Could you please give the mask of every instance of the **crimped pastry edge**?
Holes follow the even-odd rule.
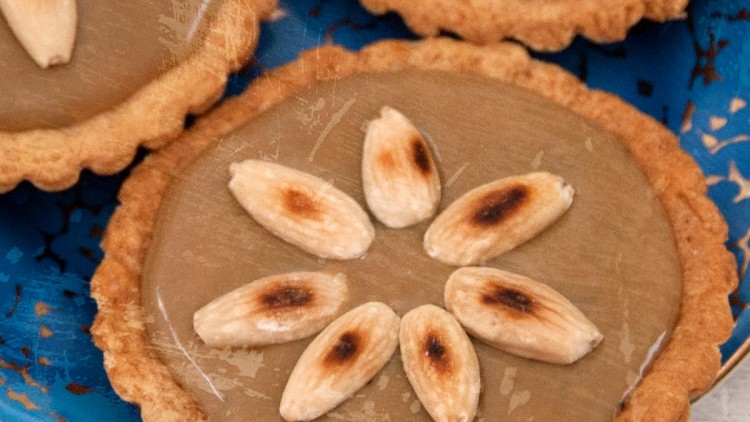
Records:
[[[737,285],[736,262],[724,245],[729,230],[717,208],[706,196],[707,187],[699,167],[689,155],[680,149],[678,141],[668,129],[612,94],[588,88],[575,77],[557,66],[531,59],[523,48],[510,42],[480,47],[453,40],[439,38],[417,42],[381,41],[355,53],[336,46],[326,46],[302,54],[299,59],[258,79],[240,96],[230,99],[200,120],[176,142],[154,153],[134,170],[118,195],[121,203],[111,219],[102,244],[105,255],[92,280],[92,295],[100,306],[92,331],[95,344],[104,351],[105,367],[115,389],[121,397],[140,406],[144,420],[205,420],[193,398],[175,382],[166,366],[157,359],[147,344],[143,309],[140,305],[140,277],[162,198],[176,174],[215,144],[218,138],[229,133],[259,113],[315,83],[364,72],[384,72],[411,69],[429,69],[465,72],[491,77],[529,89],[597,123],[619,137],[640,165],[659,198],[673,227],[683,271],[683,293],[679,318],[674,330],[642,379],[622,405],[616,421],[677,421],[689,415],[690,398],[711,386],[720,365],[719,345],[729,337],[733,325],[727,296]]]

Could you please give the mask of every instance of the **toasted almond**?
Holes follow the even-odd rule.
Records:
[[[481,388],[478,359],[471,341],[453,315],[435,305],[423,305],[407,313],[403,318],[399,334],[400,348],[405,372],[420,401],[432,418],[436,421],[471,421],[475,417]]]
[[[371,301],[348,312],[337,319],[315,338],[303,353],[292,372],[283,393],[280,406],[280,414],[286,421],[305,421],[314,419],[328,412],[353,395],[375,376],[388,361],[398,345],[398,332],[400,319],[386,304]]]
[[[14,34],[32,58],[40,67],[45,68],[51,65],[66,63],[70,60],[76,36],[77,13],[75,0],[0,0],[0,8]]]
[[[401,112],[386,106],[381,109],[381,117],[369,123],[364,143],[362,162],[362,175],[365,197],[369,208],[378,220],[389,227],[396,228],[406,227],[430,218],[436,213],[440,198],[440,178],[429,145],[416,127]]]
[[[446,308],[455,315],[458,320],[470,334],[500,349],[519,356],[559,364],[568,364],[576,361],[594,349],[601,341],[603,336],[596,326],[577,308],[561,294],[544,284],[520,275],[492,268],[466,267],[455,271],[450,277],[445,288],[444,297]]]
[[[277,164],[256,160],[247,160],[240,163],[233,163],[230,167],[231,179],[229,188],[243,208],[261,225],[280,238],[318,257],[344,260],[357,258],[365,254],[375,236],[374,228],[367,215],[357,202],[331,184],[311,175]]]
[[[543,171],[520,176],[504,178],[478,187],[461,196],[439,215],[429,228],[424,237],[424,246],[427,253],[432,257],[447,264],[460,266],[473,265],[506,252],[529,240],[557,220],[573,203],[574,189],[558,176]]]
[[[313,335],[323,329],[336,315],[347,296],[347,286],[345,274],[332,275],[318,272],[297,272],[266,277],[245,285],[218,298],[206,305],[195,313],[193,322],[195,331],[206,344],[214,347],[241,346],[255,347],[292,341]]]

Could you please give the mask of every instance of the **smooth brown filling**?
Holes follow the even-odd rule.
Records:
[[[364,128],[385,104],[401,111],[434,141],[436,164],[444,185],[441,209],[472,188],[499,178],[540,170],[558,174],[577,189],[573,206],[560,220],[525,245],[485,263],[547,283],[568,298],[601,329],[605,340],[589,355],[567,367],[518,358],[475,340],[482,380],[479,415],[487,420],[530,420],[606,421],[612,419],[624,394],[636,383],[651,351],[675,323],[681,291],[681,272],[670,224],[636,162],[613,136],[562,108],[528,92],[488,79],[455,73],[413,71],[395,74],[366,74],[316,86],[283,102],[221,141],[176,179],[165,199],[143,273],[143,303],[149,320],[148,331],[154,350],[212,419],[226,421],[277,420],[280,396],[291,370],[310,339],[252,350],[240,349],[215,350],[203,345],[192,330],[192,313],[216,297],[263,276],[294,271],[344,272],[348,275],[350,296],[344,310],[368,301],[383,301],[402,316],[414,307],[429,303],[443,306],[443,286],[455,268],[438,263],[423,252],[422,237],[430,222],[399,230],[376,224],[377,235],[365,258],[345,262],[321,260],[285,243],[258,225],[242,210],[227,189],[229,164],[247,159],[266,158],[329,180],[364,206],[360,172]],[[430,420],[407,381],[398,352],[367,386],[322,420]],[[490,298],[515,309],[528,308],[521,295],[502,291]],[[428,354],[439,360],[444,346],[437,340],[424,345]],[[347,353],[357,341],[342,341],[341,353]],[[348,110],[331,128],[327,126],[341,110]]]
[[[177,3],[171,0],[145,1],[112,0],[108,1],[77,1],[78,21],[76,43],[70,63],[48,69],[41,69],[36,65],[16,39],[4,19],[0,19],[0,72],[3,76],[0,81],[0,131],[19,131],[37,128],[58,128],[85,120],[120,103],[188,54],[194,47],[196,41],[201,39],[207,18],[214,13],[216,0],[201,8],[202,0],[190,0]]]

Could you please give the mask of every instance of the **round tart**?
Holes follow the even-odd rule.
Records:
[[[81,169],[89,168],[98,173],[112,173],[125,167],[132,159],[138,146],[157,149],[182,132],[186,114],[203,112],[221,96],[228,74],[238,69],[249,60],[257,42],[259,20],[269,15],[275,4],[274,0],[225,0],[210,2],[195,0],[180,2],[154,1],[77,2],[78,29],[72,57],[69,63],[44,69],[38,66],[21,46],[5,21],[0,22],[0,53],[3,58],[0,68],[5,76],[0,83],[0,173],[0,192],[8,191],[22,180],[29,180],[42,189],[55,190],[66,188],[75,182]]]
[[[629,0],[613,3],[606,0],[560,0],[556,1],[536,0],[476,0],[468,1],[436,0],[415,1],[403,0],[360,0],[366,9],[378,15],[393,11],[401,15],[410,29],[423,36],[436,36],[442,31],[452,32],[469,41],[477,43],[491,43],[503,39],[517,39],[534,50],[545,51],[557,51],[564,48],[579,34],[595,42],[612,42],[624,39],[629,29],[643,18],[661,22],[684,17],[687,0]]]
[[[258,349],[210,349],[192,331],[192,314],[212,299],[263,276],[294,271],[344,272],[350,281],[346,310],[368,301],[383,301],[399,315],[426,303],[442,306],[443,286],[454,268],[430,259],[422,250],[422,238],[429,221],[404,229],[389,229],[377,223],[375,240],[364,258],[351,261],[319,260],[278,239],[254,222],[240,207],[228,191],[229,165],[249,158],[271,160],[323,178],[364,205],[360,172],[363,130],[385,104],[402,110],[432,141],[443,184],[442,210],[465,191],[503,176],[542,170],[560,174],[578,190],[572,208],[554,225],[529,242],[484,264],[528,275],[559,290],[600,328],[605,340],[590,354],[572,365],[559,366],[515,357],[474,340],[483,381],[478,416],[508,415],[509,419],[630,420],[677,420],[688,415],[690,398],[710,387],[721,361],[717,346],[729,336],[732,323],[726,296],[736,284],[733,259],[723,245],[727,226],[705,194],[706,186],[700,171],[667,129],[610,94],[590,90],[561,68],[532,60],[521,46],[505,43],[483,48],[443,39],[418,42],[381,41],[355,54],[331,45],[304,54],[295,62],[274,71],[197,122],[178,143],[162,149],[136,168],[119,193],[122,203],[111,220],[103,245],[105,256],[92,281],[92,293],[100,307],[92,332],[104,355],[107,372],[119,396],[140,406],[144,420],[220,418],[226,420],[277,418],[281,393],[291,370],[310,339]],[[430,420],[409,386],[397,354],[370,384],[326,417],[349,420]]]

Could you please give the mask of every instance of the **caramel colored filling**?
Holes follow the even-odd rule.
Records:
[[[119,104],[187,55],[201,37],[207,18],[213,14],[216,0],[203,6],[201,0],[175,1],[171,0],[145,1],[110,0],[106,1],[77,1],[78,21],[76,42],[70,63],[48,69],[41,69],[36,65],[16,39],[4,19],[0,19],[0,86],[0,131],[20,131],[38,128],[57,128],[80,122]]]
[[[676,320],[681,292],[681,272],[671,227],[658,201],[638,165],[615,137],[580,117],[536,95],[493,80],[456,73],[411,71],[393,74],[365,74],[315,86],[277,105],[225,138],[178,177],[165,197],[144,269],[142,299],[149,322],[147,329],[155,352],[211,419],[225,421],[278,420],[278,406],[287,378],[310,339],[257,349],[212,349],[202,344],[192,329],[192,314],[211,300],[246,283],[268,275],[296,271],[344,272],[348,275],[350,296],[344,310],[369,301],[383,301],[401,316],[421,304],[443,305],[443,287],[454,268],[428,258],[421,243],[429,222],[398,230],[376,224],[377,236],[365,257],[346,262],[319,259],[283,242],[254,222],[227,190],[229,164],[251,158],[273,160],[330,181],[365,206],[361,183],[361,155],[366,123],[378,117],[381,106],[390,105],[406,114],[429,138],[443,183],[442,210],[468,190],[496,179],[540,170],[558,174],[577,189],[573,206],[559,221],[530,241],[486,263],[549,284],[576,305],[604,333],[604,341],[589,355],[567,367],[518,358],[474,339],[483,383],[478,415],[486,420],[611,421],[623,396],[634,386],[656,347],[668,335]],[[367,386],[322,420],[430,421],[410,387],[398,353]],[[522,312],[535,310],[520,291],[489,292],[488,300]],[[524,195],[511,192],[480,215],[492,221],[511,211]],[[433,360],[441,362],[450,356],[439,338],[427,339],[423,347]],[[342,339],[335,355],[344,357],[356,351],[358,338]]]

